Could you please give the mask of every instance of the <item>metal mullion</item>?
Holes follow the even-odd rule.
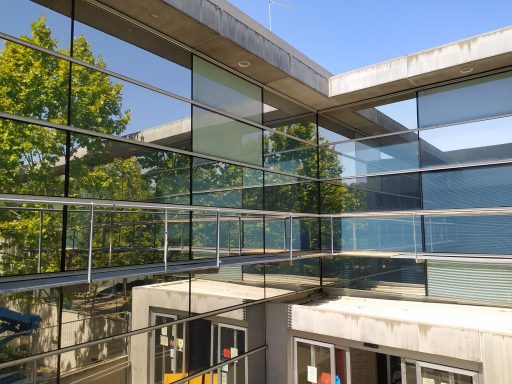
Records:
[[[278,134],[278,135],[311,145],[315,146],[315,144],[303,139],[296,137],[266,126],[254,122],[254,121],[238,116],[217,108],[160,88],[110,70],[88,63],[82,61],[36,45],[0,32],[0,38],[13,42],[13,43],[27,47],[61,59],[68,62],[93,70],[152,91],[215,113],[239,122],[264,130]]]
[[[227,164],[263,171],[290,177],[314,181],[318,181],[316,178],[305,176],[274,170],[270,170],[266,168],[259,166],[221,158],[214,156],[203,154],[165,146],[157,144],[139,141],[120,136],[115,136],[95,131],[53,123],[46,121],[14,115],[8,113],[0,112],[0,118],[12,120],[49,128],[91,136],[142,147],[155,149],[167,152],[176,153],[188,156],[220,162]]]

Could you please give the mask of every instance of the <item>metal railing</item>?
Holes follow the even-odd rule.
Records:
[[[164,225],[163,238],[157,242],[155,236],[155,245],[150,248],[154,251],[163,250],[163,272],[168,273],[170,264],[169,255],[170,246],[169,223],[209,223],[211,229],[215,226],[214,233],[207,235],[214,239],[214,246],[197,247],[206,253],[214,253],[215,268],[221,267],[223,247],[221,245],[222,222],[238,222],[238,255],[243,256],[242,224],[252,220],[268,224],[275,220],[283,221],[283,247],[273,253],[268,249],[255,249],[252,255],[257,254],[281,260],[287,259],[291,263],[298,257],[304,257],[308,250],[302,250],[300,246],[294,248],[294,223],[303,219],[327,220],[329,224],[324,226],[318,234],[320,243],[323,234],[330,244],[321,250],[311,252],[312,257],[326,255],[357,256],[370,256],[394,258],[412,258],[419,262],[428,259],[441,259],[479,261],[483,259],[498,262],[512,262],[512,254],[472,254],[452,252],[427,252],[419,235],[425,236],[424,220],[418,218],[441,216],[467,216],[512,215],[512,207],[480,208],[370,212],[359,212],[332,214],[314,214],[232,208],[224,208],[143,202],[113,201],[70,198],[10,195],[0,195],[0,202],[12,204],[0,206],[0,210],[31,210],[39,212],[39,237],[37,243],[37,273],[42,273],[44,217],[46,211],[60,211],[55,206],[77,207],[71,212],[88,212],[89,218],[88,227],[87,258],[86,266],[88,283],[93,280],[94,259],[93,254],[98,247],[94,248],[95,217],[102,214],[112,212],[127,214],[134,213],[160,215],[156,218],[149,219],[145,217],[141,222],[158,223]],[[349,219],[356,224],[359,220],[403,220],[404,225],[412,225],[412,240],[408,244],[410,249],[362,249],[357,245],[358,237],[353,223],[353,248],[336,246],[335,219],[344,220]],[[228,256],[231,252],[231,226],[228,230]],[[108,249],[110,258],[112,257],[113,247],[111,242]],[[184,234],[181,234],[182,249]],[[26,205],[46,205],[46,207]],[[347,239],[346,235],[338,240]]]

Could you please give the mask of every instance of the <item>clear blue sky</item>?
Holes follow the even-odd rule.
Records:
[[[294,8],[290,10],[276,6],[272,7],[272,28],[273,32],[332,72],[336,74],[410,53],[440,45],[499,28],[512,24],[512,0],[385,0],[275,0]],[[268,27],[268,0],[230,0],[231,3],[262,24]]]

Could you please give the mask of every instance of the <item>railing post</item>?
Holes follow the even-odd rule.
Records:
[[[92,258],[93,248],[94,222],[94,204],[92,201],[90,211],[90,227],[89,242],[88,263],[88,282],[91,283],[92,281]]]
[[[113,212],[111,209],[109,217],[110,221],[109,241],[109,267],[113,266],[112,265],[113,244],[113,232],[114,228],[113,221]]]
[[[164,269],[165,273],[167,273],[168,267],[168,210],[164,208]]]
[[[241,215],[238,215],[238,226],[239,230],[238,237],[238,246],[239,250],[238,251],[240,257],[242,254],[242,219]]]
[[[330,232],[331,238],[331,255],[335,254],[334,253],[334,239],[333,222],[333,217],[331,214],[330,219],[330,228],[331,234]]]
[[[216,267],[220,269],[220,210],[217,210],[216,213]]]
[[[44,215],[43,210],[41,207],[40,214],[39,230],[38,251],[38,264],[37,269],[38,273],[41,273],[42,265],[42,255],[43,239],[43,235]]]
[[[293,262],[293,221],[293,217],[291,213],[289,216],[289,259],[291,265]]]
[[[413,229],[414,245],[415,261],[417,264],[418,260],[417,246],[416,235],[416,228],[415,221],[416,223],[415,216],[416,216],[414,212],[412,213]]]

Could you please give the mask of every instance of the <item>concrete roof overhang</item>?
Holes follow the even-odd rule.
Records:
[[[454,80],[506,67],[512,65],[512,26],[497,30],[441,46],[415,53],[334,76],[329,79],[329,96],[339,104],[345,104],[427,86],[442,82]]]

